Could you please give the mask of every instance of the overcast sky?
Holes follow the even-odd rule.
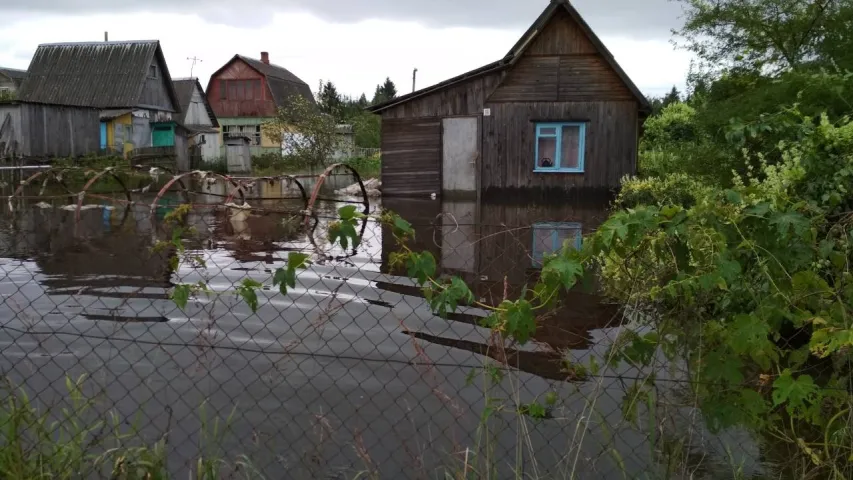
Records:
[[[0,0],[0,16],[4,22],[0,34],[0,66],[26,69],[38,43],[103,40],[104,31],[108,31],[110,40],[160,39],[172,77],[185,77],[191,74],[192,57],[201,58],[192,71],[206,86],[209,76],[236,53],[258,58],[261,51],[269,51],[271,62],[288,68],[316,90],[321,79],[334,81],[340,92],[356,96],[365,91],[370,98],[376,85],[389,75],[402,94],[411,90],[412,68],[418,68],[418,89],[501,58],[548,4],[548,0],[260,0],[245,2],[230,0],[148,0],[144,2],[117,2],[113,0]],[[682,88],[691,57],[685,52],[675,50],[669,41],[671,29],[679,25],[680,6],[671,0],[574,0],[574,4],[643,92],[662,95],[674,85]]]

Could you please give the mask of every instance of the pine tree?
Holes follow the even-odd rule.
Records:
[[[681,95],[676,86],[673,86],[672,90],[662,99],[663,104],[663,108],[673,103],[677,103],[681,101]]]
[[[386,81],[382,86],[382,92],[385,99],[388,100],[393,99],[397,97],[397,90],[395,84],[391,81],[389,77],[386,77]]]
[[[327,81],[322,87],[319,95],[318,103],[321,111],[331,116],[337,120],[339,120],[343,112],[343,101],[335,86],[331,81]]]
[[[395,84],[391,81],[389,77],[387,77],[384,83],[380,85],[377,85],[371,104],[375,105],[392,99],[396,98],[397,94],[397,90]]]

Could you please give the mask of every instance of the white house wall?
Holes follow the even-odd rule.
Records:
[[[199,90],[197,85],[193,91],[190,103],[184,121],[188,125],[204,125],[209,126],[213,124],[206,109],[202,93]]]
[[[202,151],[202,157],[204,161],[209,162],[215,161],[221,157],[222,153],[220,149],[220,135],[217,133],[205,133],[198,136],[200,142],[203,136],[204,142],[201,147]]]

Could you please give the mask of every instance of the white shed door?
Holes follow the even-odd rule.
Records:
[[[479,153],[479,117],[456,117],[443,119],[442,124],[443,153],[442,174],[442,191],[447,192],[476,192],[477,186],[477,168]]]

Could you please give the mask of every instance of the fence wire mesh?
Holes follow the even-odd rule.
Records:
[[[482,327],[483,309],[464,306],[443,318],[433,313],[418,284],[390,261],[399,247],[389,229],[370,217],[359,222],[360,245],[346,249],[331,244],[327,235],[341,205],[352,204],[371,214],[389,208],[413,224],[416,234],[412,250],[432,252],[442,274],[464,278],[480,303],[492,305],[517,297],[536,280],[543,257],[567,242],[577,244],[606,217],[606,204],[516,205],[422,199],[382,199],[340,195],[342,188],[361,181],[343,168],[296,188],[290,179],[236,179],[193,173],[155,194],[175,176],[160,171],[94,172],[67,168],[28,182],[12,178],[1,231],[0,347],[6,399],[27,399],[35,414],[57,422],[47,440],[18,414],[25,400],[5,402],[2,431],[15,419],[29,427],[20,429],[21,455],[40,455],[69,463],[75,474],[65,478],[159,478],[136,475],[158,458],[172,478],[412,478],[708,478],[738,462],[729,446],[748,457],[753,447],[744,432],[710,435],[696,411],[680,365],[662,360],[651,371],[609,364],[608,350],[631,321],[625,309],[595,294],[595,285],[570,291],[553,310],[539,316],[531,342],[521,347]],[[273,284],[276,269],[285,266],[290,252],[304,252],[312,261],[284,296]],[[201,282],[214,294],[194,293],[182,309],[173,298],[175,285]],[[182,205],[189,205],[178,249],[166,220]],[[258,284],[256,310],[236,291],[249,280]],[[72,447],[79,449],[82,463],[55,458]],[[651,387],[653,394],[638,394],[640,384]],[[72,186],[85,183],[85,197]]]

